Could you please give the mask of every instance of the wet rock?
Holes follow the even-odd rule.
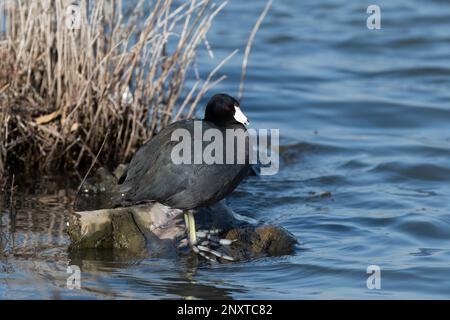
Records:
[[[123,214],[121,215],[113,215],[111,223],[112,229],[112,240],[113,248],[120,250],[125,250],[133,255],[141,253],[146,251],[146,244],[145,237],[139,229],[134,220],[133,216],[129,214]]]
[[[109,195],[104,194],[115,190],[117,178],[105,171],[99,171],[94,179],[88,180],[88,186],[95,186],[90,190],[102,190],[102,185],[106,191],[82,193],[78,197],[78,208],[85,208],[72,216],[68,224],[68,233],[72,242],[69,251],[77,253],[85,251],[92,255],[92,250],[109,250],[113,252],[115,257],[128,259],[148,256],[161,257],[173,256],[185,252],[179,249],[180,240],[187,238],[182,210],[170,208],[156,202],[123,208],[108,208]],[[240,261],[264,257],[291,254],[297,242],[296,238],[284,229],[276,226],[256,226],[237,218],[231,209],[222,201],[210,207],[198,210],[195,215],[198,230],[203,229],[209,230],[214,229],[220,230],[219,236],[233,241],[230,246],[220,246],[220,251]],[[91,210],[92,204],[97,205],[104,209]]]
[[[245,260],[258,258],[266,256],[275,256],[292,254],[295,246],[298,242],[293,235],[283,228],[275,226],[263,226],[259,227],[248,227],[230,230],[226,233],[225,238],[231,240],[235,240],[227,253],[238,260]]]
[[[105,168],[101,167],[93,175],[88,178],[80,189],[75,201],[74,207],[76,211],[88,211],[102,209],[108,209],[113,207],[114,200],[118,193],[118,189],[117,178],[113,175]]]
[[[125,208],[107,209],[103,209],[91,211],[81,211],[71,216],[67,230],[72,243],[69,249],[124,249],[141,252],[146,246],[147,237],[154,236],[159,239],[170,238],[175,238],[184,231],[182,229],[175,226],[179,218],[175,219],[173,210],[156,203],[149,206],[140,206]],[[164,234],[159,230],[167,230]]]
[[[323,192],[320,196],[323,198],[327,197],[331,197],[332,195],[332,193],[328,191],[327,192]]]
[[[116,190],[117,179],[112,175],[111,175],[107,169],[102,167],[103,168],[99,168],[93,176],[86,180],[81,189],[82,193],[94,193],[92,194],[100,193],[104,193],[109,191],[113,191],[112,189]]]

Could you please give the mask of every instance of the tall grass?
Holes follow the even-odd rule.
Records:
[[[214,18],[227,3],[208,0],[173,1],[169,0],[137,1],[130,12],[125,12],[123,1],[91,0],[79,0],[81,28],[74,30],[68,27],[66,8],[72,2],[60,0],[26,0],[16,1],[0,0],[5,3],[3,22],[4,29],[0,36],[0,172],[2,176],[9,167],[42,172],[57,169],[82,169],[97,160],[100,164],[126,162],[138,146],[165,125],[182,117],[191,117],[199,101],[212,86],[225,77],[215,78],[216,73],[231,55],[226,59],[205,79],[198,78],[190,88],[186,88],[185,81],[189,72],[195,67],[194,61],[199,48],[207,47],[206,36]]]

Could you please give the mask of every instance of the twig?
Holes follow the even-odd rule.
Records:
[[[252,30],[248,39],[244,54],[243,62],[242,67],[242,72],[238,96],[239,100],[241,100],[243,96],[244,87],[244,83],[246,76],[246,71],[250,52],[254,39],[259,28],[264,19],[268,12],[272,4],[272,0],[268,0],[268,1],[263,11],[258,19],[255,24]]]
[[[14,201],[14,190],[15,174],[13,174],[12,177],[12,181],[10,191],[10,213],[13,214],[14,214],[14,206],[15,208]]]
[[[110,132],[109,128],[102,143],[102,144],[97,154],[87,172],[80,184],[77,191],[78,194],[81,189],[81,188],[86,180],[90,172],[97,161],[98,158],[105,144]]]

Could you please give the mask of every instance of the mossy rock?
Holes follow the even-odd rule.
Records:
[[[147,252],[146,245],[146,239],[135,222],[131,213],[126,210],[119,210],[115,212],[103,210],[99,212],[92,212],[88,215],[79,213],[73,216],[69,224],[67,231],[72,242],[69,248],[69,251],[89,249],[102,249],[126,251],[130,256],[137,256]]]
[[[293,235],[283,228],[269,225],[270,226],[250,227],[228,230],[225,234],[225,239],[234,240],[233,244],[230,246],[229,255],[239,260],[253,259],[268,256],[276,256],[292,254],[294,250],[295,246],[298,242]]]

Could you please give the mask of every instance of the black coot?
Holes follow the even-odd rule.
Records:
[[[132,159],[128,169],[121,181],[123,181],[120,187],[122,198],[119,204],[126,206],[149,201],[156,201],[173,208],[184,210],[191,246],[196,244],[195,224],[191,209],[208,206],[221,200],[231,193],[248,174],[250,167],[249,163],[248,144],[246,144],[245,150],[237,150],[238,145],[236,137],[227,136],[224,130],[229,129],[242,132],[246,130],[244,124],[248,124],[247,118],[242,112],[238,101],[229,95],[223,94],[215,94],[206,105],[205,116],[201,122],[202,130],[214,129],[222,131],[224,137],[223,146],[223,154],[224,164],[207,164],[203,161],[199,164],[194,164],[194,153],[200,149],[194,150],[194,142],[200,143],[202,152],[211,141],[198,141],[199,137],[194,134],[194,120],[178,121],[167,126],[138,150]],[[191,155],[192,162],[188,163],[176,164],[172,159],[172,150],[180,141],[172,141],[172,135],[176,129],[185,129],[190,133],[192,150]],[[226,164],[227,154],[226,143],[232,137],[235,143],[234,153],[244,152],[245,162]]]

